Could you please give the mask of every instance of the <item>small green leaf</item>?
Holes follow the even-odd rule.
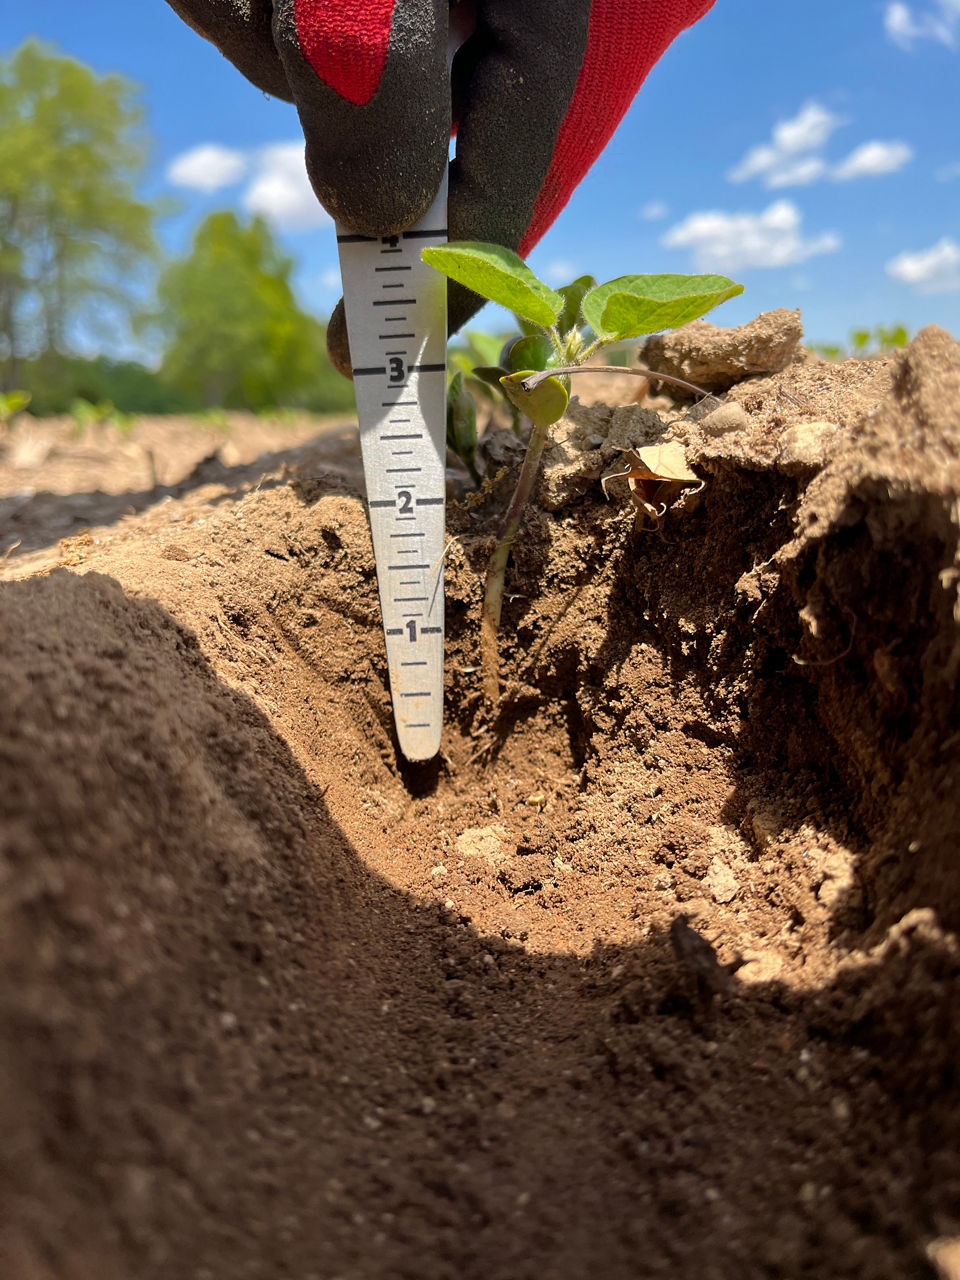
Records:
[[[582,314],[601,339],[608,341],[631,338],[662,330],[675,328],[697,318],[720,303],[743,292],[743,286],[725,277],[714,275],[694,275],[664,274],[624,276],[601,285],[586,294],[582,302]]]
[[[552,343],[543,333],[538,335],[524,336],[514,341],[507,354],[507,363],[511,371],[533,368],[539,371],[545,368],[550,357],[554,354]]]
[[[532,391],[526,391],[521,384],[524,379],[533,375],[536,370],[521,370],[501,379],[501,384],[508,399],[537,426],[548,426],[560,419],[566,410],[569,397],[567,390],[558,378],[547,378]]]
[[[0,393],[0,423],[7,423],[30,403],[32,396],[29,391],[15,389],[5,393]]]
[[[580,311],[583,298],[588,292],[596,287],[597,281],[593,276],[583,275],[567,285],[562,287],[558,291],[564,299],[564,307],[558,320],[558,329],[561,335],[565,335],[577,326],[580,316]]]
[[[543,326],[533,323],[514,313],[514,319],[521,334],[525,336],[537,336],[543,332]]]
[[[423,260],[460,284],[486,298],[511,310],[528,321],[548,327],[554,324],[564,305],[563,298],[538,279],[517,254],[501,246],[479,242],[463,241],[425,248],[422,252]]]
[[[476,407],[472,396],[465,390],[463,374],[458,371],[450,381],[447,392],[447,410],[446,433],[447,443],[454,453],[468,463],[472,460],[476,447],[477,440]]]

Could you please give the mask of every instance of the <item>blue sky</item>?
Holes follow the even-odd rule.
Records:
[[[679,39],[652,73],[609,147],[529,260],[553,284],[588,270],[602,279],[627,272],[720,270],[744,282],[747,290],[714,317],[725,324],[740,323],[763,308],[801,306],[809,339],[841,339],[855,326],[902,322],[913,330],[931,322],[960,331],[960,1],[812,0],[789,4],[718,0],[705,19]],[[297,286],[304,305],[324,315],[338,297],[334,227],[305,191],[296,114],[290,105],[265,98],[159,0],[35,0],[32,5],[5,6],[0,22],[0,46],[7,51],[32,34],[103,70],[118,70],[140,83],[155,145],[148,189],[177,196],[180,211],[163,228],[167,246],[179,252],[199,218],[212,208],[260,209],[298,260]]]

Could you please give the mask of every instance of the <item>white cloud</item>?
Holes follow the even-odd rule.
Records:
[[[781,267],[802,262],[814,256],[838,250],[841,241],[835,233],[827,232],[808,238],[803,237],[801,213],[791,201],[781,200],[770,205],[760,213],[707,211],[693,213],[669,230],[661,241],[665,247],[691,249],[697,269],[705,271],[735,271],[747,268]]]
[[[822,177],[825,171],[825,162],[819,156],[802,156],[792,160],[786,160],[773,172],[769,174],[766,184],[771,189],[800,185],[808,185]]]
[[[307,178],[304,157],[304,144],[300,142],[270,144],[256,153],[254,177],[243,196],[243,205],[249,212],[262,215],[276,227],[286,230],[301,230],[314,228],[329,222],[330,218],[318,201]]]
[[[921,293],[940,293],[960,290],[960,245],[945,236],[935,245],[928,249],[915,252],[904,251],[885,265],[887,274],[902,282],[913,286]]]
[[[167,167],[166,177],[172,184],[211,193],[223,187],[236,184],[246,173],[248,161],[243,152],[216,144],[209,143],[196,146],[175,157]]]
[[[935,174],[936,180],[940,182],[946,182],[960,178],[960,160],[954,162],[950,162],[940,167]]]
[[[319,203],[310,185],[305,166],[303,141],[275,143],[262,148],[245,151],[210,143],[199,145],[174,158],[167,170],[167,178],[171,183],[210,194],[224,187],[235,185],[245,178],[249,179],[242,196],[243,207],[249,212],[262,215],[276,227],[285,230],[311,229],[328,223],[331,219]]]
[[[831,136],[846,121],[815,101],[809,101],[793,118],[779,122],[773,129],[770,141],[753,147],[727,175],[731,182],[742,182],[752,178],[760,179],[770,189],[809,185],[825,178],[844,181],[896,172],[912,158],[913,150],[906,142],[872,140],[859,145],[845,159],[834,165],[829,164],[822,153]],[[960,0],[949,1],[960,6]]]
[[[552,284],[561,285],[569,283],[580,274],[575,264],[568,260],[562,259],[549,263],[543,270],[543,277]]]
[[[781,153],[791,154],[814,150],[824,145],[832,134],[845,121],[817,102],[811,101],[803,107],[796,117],[790,120],[778,122],[773,131],[773,143]]]
[[[845,181],[870,176],[876,176],[896,172],[912,159],[913,151],[909,145],[901,141],[884,141],[874,140],[862,144],[856,148],[842,161],[831,170],[831,176],[834,180]]]
[[[332,266],[325,269],[320,276],[320,283],[323,288],[327,290],[342,290],[340,269],[337,267]]]
[[[935,0],[921,11],[904,3],[888,3],[884,12],[884,27],[889,38],[901,48],[909,50],[916,41],[929,39],[955,50],[960,48],[960,0]]]
[[[669,207],[665,202],[658,200],[651,200],[642,206],[639,212],[640,218],[647,221],[656,221],[665,218],[669,212]]]
[[[804,105],[795,117],[777,123],[772,132],[771,141],[752,148],[728,174],[729,181],[742,182],[752,178],[761,178],[769,188],[808,184],[823,176],[825,165],[823,160],[812,153],[822,148],[844,120],[814,100]]]

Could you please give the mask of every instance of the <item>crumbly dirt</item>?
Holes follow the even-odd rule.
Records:
[[[20,1280],[276,1280],[471,1280],[810,1277],[946,1277],[960,1237],[960,947],[960,566],[960,346],[928,328],[905,351],[866,362],[798,363],[691,411],[574,409],[549,460],[542,495],[566,486],[563,502],[529,510],[508,579],[502,636],[503,700],[492,721],[479,696],[477,662],[482,574],[510,476],[450,512],[445,754],[431,766],[407,766],[395,753],[371,549],[361,497],[325,435],[285,455],[181,474],[57,544],[61,526],[22,509],[0,589],[0,1185],[2,1274]],[[683,444],[704,488],[680,499],[653,530],[624,498],[606,502],[598,478],[631,432],[642,443],[658,432]],[[77,494],[63,493],[42,510],[70,512]]]
[[[761,314],[742,326],[727,329],[702,320],[694,321],[676,330],[654,335],[646,339],[640,352],[640,362],[653,371],[688,380],[709,391],[724,391],[742,381],[744,377],[781,372],[800,357],[799,344],[803,334],[800,312],[781,308]]]

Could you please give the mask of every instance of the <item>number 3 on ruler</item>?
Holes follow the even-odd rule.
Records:
[[[404,378],[404,369],[403,360],[398,356],[389,357],[390,375],[390,382],[394,384],[403,382]]]

